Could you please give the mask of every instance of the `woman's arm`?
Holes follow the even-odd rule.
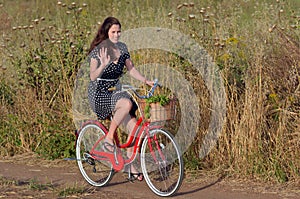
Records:
[[[127,69],[130,75],[136,79],[143,82],[143,83],[147,84],[151,86],[153,86],[153,82],[148,80],[135,68],[133,62],[132,63],[131,59],[127,59],[125,64],[126,64]]]
[[[97,79],[103,71],[105,67],[109,62],[110,61],[110,57],[111,56],[107,55],[107,50],[106,48],[102,48],[101,50],[100,48],[99,57],[100,61],[100,65],[97,69],[98,63],[97,59],[91,58],[90,65],[90,79],[93,81]]]

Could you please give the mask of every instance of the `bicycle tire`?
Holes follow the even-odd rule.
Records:
[[[88,123],[82,127],[78,135],[76,146],[76,153],[77,163],[80,171],[82,175],[89,184],[95,186],[99,187],[104,186],[109,183],[112,177],[114,172],[111,163],[108,161],[101,161],[97,158],[93,158],[89,153],[92,148],[96,142],[101,136],[106,136],[103,130],[100,126],[95,123]],[[96,146],[100,148],[100,145]]]
[[[175,141],[172,135],[168,132],[162,129],[153,129],[149,131],[149,135],[150,136],[146,136],[142,144],[141,151],[141,166],[144,177],[147,184],[150,189],[156,194],[162,197],[165,197],[174,195],[181,185],[183,180],[184,170],[184,166],[183,161],[178,145]],[[154,138],[159,142],[152,141],[149,142],[149,137]],[[158,150],[157,143],[158,143],[161,150]],[[150,154],[152,150],[154,153]]]

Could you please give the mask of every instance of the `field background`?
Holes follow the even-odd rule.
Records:
[[[32,151],[45,158],[54,159],[74,156],[74,125],[71,112],[72,106],[72,93],[77,72],[86,56],[86,51],[100,23],[108,16],[114,16],[120,19],[123,30],[141,27],[160,27],[174,29],[190,36],[208,51],[219,68],[223,78],[227,96],[227,121],[217,145],[208,156],[201,160],[198,157],[202,137],[209,122],[202,119],[198,137],[184,156],[187,170],[191,172],[205,170],[229,176],[292,184],[299,184],[300,176],[300,0],[264,0],[260,1],[248,0],[216,0],[212,1],[204,0],[185,3],[181,1],[146,0],[126,1],[103,0],[99,1],[85,0],[72,1],[28,0],[0,0],[0,14],[1,18],[0,29],[0,154],[5,157]],[[132,53],[132,58],[136,65],[151,62],[169,63],[175,69],[181,72],[193,86],[200,101],[201,118],[208,118],[209,114],[209,103],[206,89],[201,78],[189,64],[175,55],[157,51],[140,51]]]

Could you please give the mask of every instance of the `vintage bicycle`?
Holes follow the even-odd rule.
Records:
[[[123,170],[137,159],[142,171],[143,176],[149,188],[156,194],[163,197],[173,195],[180,188],[183,179],[184,167],[180,149],[172,134],[165,130],[163,126],[153,123],[145,118],[137,99],[144,99],[153,96],[155,90],[159,85],[156,79],[154,85],[147,94],[142,96],[137,92],[139,88],[134,87],[130,85],[122,85],[120,90],[125,91],[132,95],[138,105],[139,117],[133,131],[127,136],[130,136],[125,143],[122,143],[117,133],[115,133],[114,140],[117,147],[114,153],[109,153],[104,150],[102,145],[108,130],[104,124],[98,120],[94,120],[86,121],[77,132],[76,151],[76,158],[81,174],[90,185],[100,187],[107,185],[110,181],[115,173]],[[133,153],[129,158],[123,154],[125,149],[134,145]],[[130,180],[130,171],[128,174]]]

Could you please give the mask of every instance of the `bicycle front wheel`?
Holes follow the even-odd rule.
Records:
[[[105,160],[101,161],[90,154],[91,149],[93,148],[95,144],[102,137],[106,135],[100,126],[94,123],[90,123],[83,126],[79,133],[77,140],[76,147],[76,155],[78,166],[82,175],[88,183],[94,186],[103,186],[107,184],[111,179],[113,175],[113,171],[112,166],[110,162]],[[101,146],[97,146],[96,149]]]
[[[141,153],[141,166],[144,177],[150,189],[156,194],[160,196],[171,196],[178,190],[181,185],[183,179],[183,175],[184,169],[183,162],[178,145],[175,141],[170,133],[164,130],[160,129],[154,129],[149,131],[149,136],[146,136],[142,144]]]

